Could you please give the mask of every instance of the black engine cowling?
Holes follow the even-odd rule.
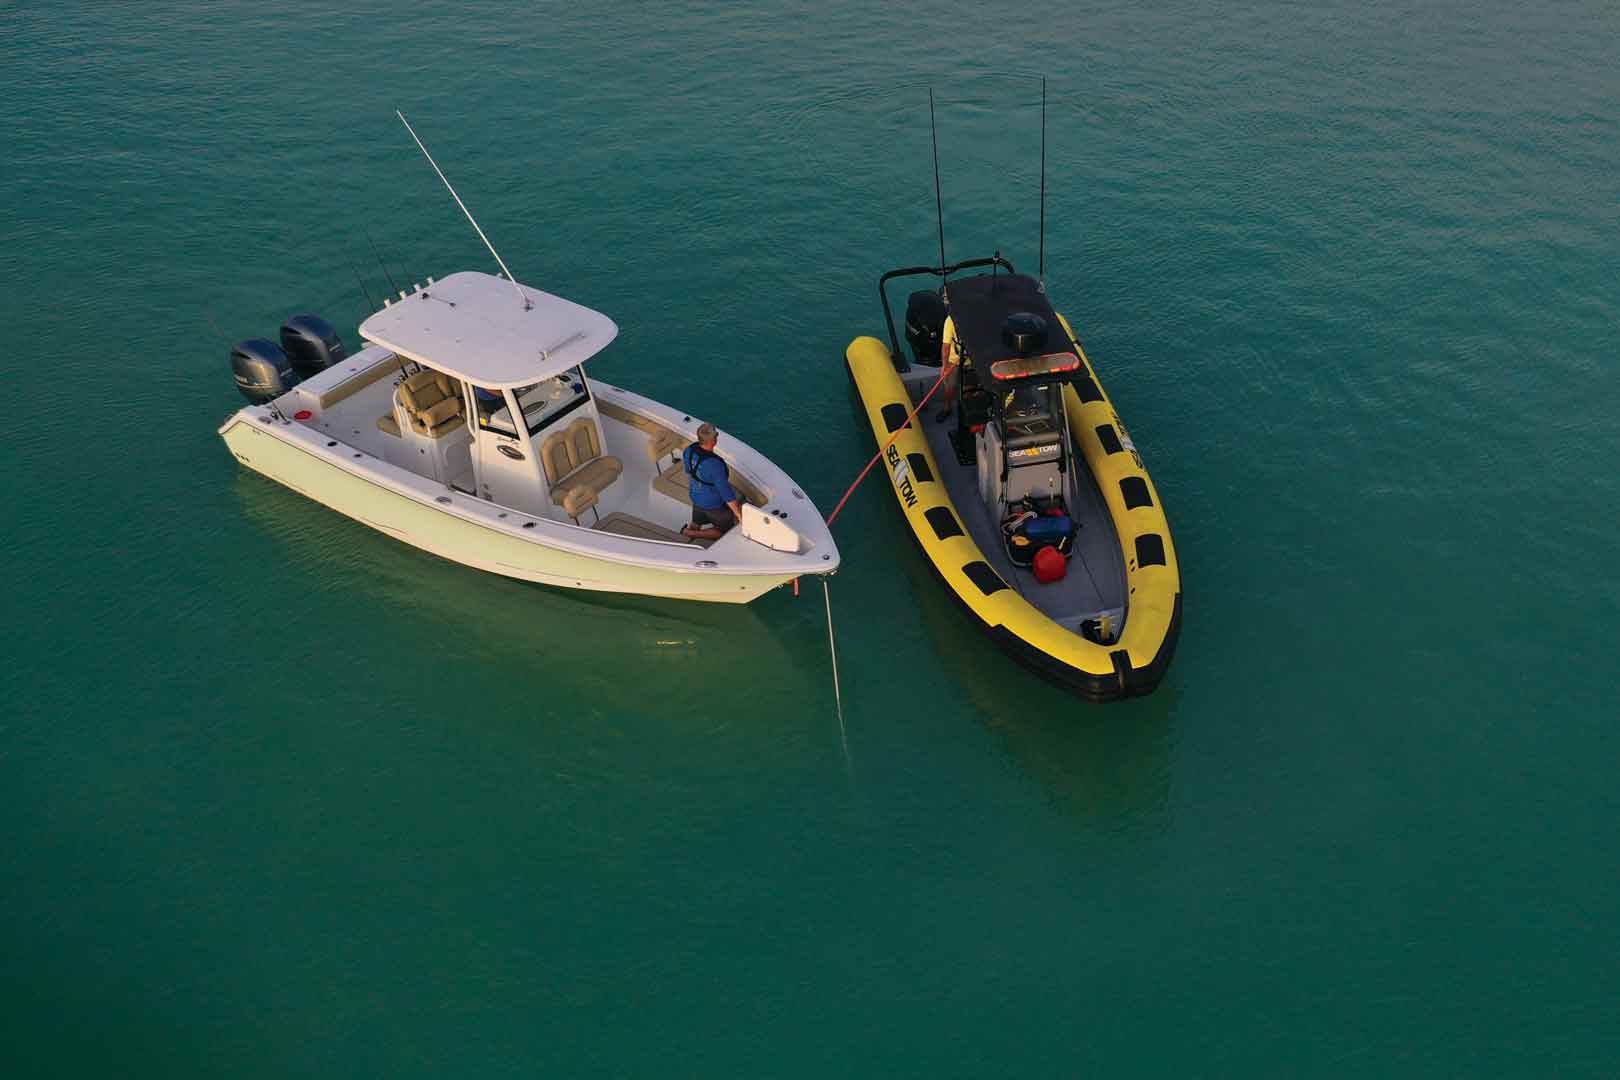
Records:
[[[236,385],[245,398],[252,404],[264,404],[283,394],[297,382],[298,378],[286,353],[274,342],[264,339],[249,339],[236,344],[231,351],[231,362]]]
[[[939,366],[941,362],[941,345],[946,312],[945,304],[939,293],[931,290],[913,292],[908,299],[905,320],[905,333],[916,363],[925,366]]]
[[[323,319],[313,314],[298,314],[286,320],[280,329],[281,346],[295,371],[302,377],[313,375],[346,358],[346,351],[341,339],[333,327]]]

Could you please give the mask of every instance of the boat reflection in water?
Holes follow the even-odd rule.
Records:
[[[285,580],[259,588],[270,597],[297,590],[303,617],[319,623],[313,646],[290,646],[312,669],[302,676],[316,682],[325,668],[342,666],[346,676],[309,687],[311,697],[353,709],[435,716],[464,734],[508,730],[528,750],[542,751],[547,743],[533,734],[577,730],[588,743],[616,735],[633,736],[690,762],[706,751],[721,755],[702,772],[805,748],[836,753],[836,734],[819,710],[805,710],[803,702],[827,698],[824,669],[796,658],[816,636],[802,631],[789,648],[782,635],[794,635],[793,622],[779,630],[767,612],[740,605],[698,605],[665,599],[549,589],[473,570],[402,545],[254,474],[241,472],[234,489],[259,535],[279,540],[290,552]],[[336,647],[347,654],[340,665],[317,654]],[[724,685],[727,708],[717,708],[715,688]]]
[[[914,560],[905,560],[918,615],[952,687],[976,708],[986,729],[993,734],[1022,772],[1034,779],[1067,814],[1096,824],[1123,823],[1121,827],[1155,831],[1168,815],[1179,690],[1174,684],[1161,687],[1155,695],[1124,702],[1109,710],[1090,710],[1061,688],[1030,677],[1014,660],[986,647],[982,632],[965,620],[926,569]],[[905,545],[904,526],[888,515],[882,529],[887,544]]]

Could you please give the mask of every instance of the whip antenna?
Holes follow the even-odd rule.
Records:
[[[1040,176],[1040,215],[1039,238],[1039,280],[1044,292],[1044,224],[1046,141],[1046,78],[1041,79],[1041,153]]]
[[[940,254],[940,265],[942,269],[946,267],[945,248],[942,211],[942,199],[940,185],[939,165],[933,91],[930,86],[929,95],[931,135],[932,139],[934,175],[936,190],[936,208]],[[948,274],[942,274],[942,278],[948,281]]]
[[[531,309],[534,305],[518,284],[502,259],[416,133],[399,109],[396,113],[418,146],[484,243],[523,302],[525,310]]]

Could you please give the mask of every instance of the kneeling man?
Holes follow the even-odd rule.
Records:
[[[740,498],[729,482],[729,470],[725,462],[714,451],[718,438],[717,428],[705,421],[697,428],[697,440],[683,451],[683,463],[689,478],[689,492],[693,508],[692,524],[682,527],[682,535],[692,539],[716,540],[741,520]]]

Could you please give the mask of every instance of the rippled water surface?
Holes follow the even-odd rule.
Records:
[[[1616,738],[1620,296],[1620,19],[1613,5],[1476,3],[755,6],[148,4],[0,4],[0,345],[4,348],[5,658],[1,666],[0,1059],[8,1075],[699,1075],[1614,1075],[1620,1065]],[[1186,588],[1186,626],[1169,680],[1152,698],[1098,710],[1031,680],[967,625],[924,570],[882,488],[863,489],[839,522],[846,569],[834,580],[848,748],[834,716],[820,597],[775,594],[741,611],[581,596],[489,577],[414,551],[239,469],[215,434],[234,401],[225,349],[309,308],[352,331],[385,274],[417,280],[490,261],[391,113],[404,108],[520,277],[611,313],[624,330],[595,373],[709,417],[767,451],[829,508],[871,451],[850,410],[840,354],[851,336],[880,330],[876,275],[936,254],[925,92],[936,88],[948,252],[1034,262],[1041,74],[1049,78],[1048,279],[1136,438],[1171,516]]]

